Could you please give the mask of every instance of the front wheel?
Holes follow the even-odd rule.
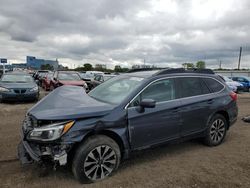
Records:
[[[222,143],[226,135],[227,127],[227,122],[224,116],[220,115],[221,114],[216,114],[211,120],[209,124],[208,128],[206,132],[206,135],[204,139],[205,144],[209,146],[216,146]]]
[[[119,166],[121,156],[120,149],[117,143],[112,139],[106,136],[102,135],[92,136],[87,139],[77,150],[73,160],[72,166],[72,170],[75,177],[82,183],[90,183],[102,180],[109,176],[111,176]]]

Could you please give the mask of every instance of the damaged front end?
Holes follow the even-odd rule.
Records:
[[[29,164],[34,162],[43,163],[52,163],[55,165],[59,164],[60,165],[65,165],[67,162],[67,153],[72,149],[72,144],[66,144],[60,142],[60,137],[66,133],[74,125],[74,121],[54,122],[50,122],[50,124],[44,125],[44,123],[41,127],[41,122],[37,122],[35,119],[28,115],[27,115],[24,121],[21,132],[21,136],[22,140],[18,146],[18,156],[22,164]]]

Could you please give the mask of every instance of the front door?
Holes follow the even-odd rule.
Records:
[[[151,145],[157,144],[168,140],[177,138],[179,137],[180,129],[181,122],[179,109],[180,103],[178,100],[176,100],[174,79],[165,79],[163,80],[157,81],[151,84],[145,89],[133,100],[131,104],[128,108],[128,120],[130,135],[130,140],[132,149],[137,149],[147,147]],[[139,112],[138,107],[141,100],[144,99],[152,99],[156,101],[156,105],[155,108],[145,108],[145,112]]]

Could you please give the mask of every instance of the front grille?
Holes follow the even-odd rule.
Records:
[[[24,94],[26,91],[26,89],[14,89],[14,92],[18,94]]]

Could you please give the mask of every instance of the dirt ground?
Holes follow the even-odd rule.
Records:
[[[156,148],[135,154],[130,159],[123,162],[117,172],[111,177],[103,181],[94,184],[82,185],[77,182],[68,168],[61,168],[56,171],[51,171],[46,177],[40,177],[39,169],[34,165],[30,165],[22,167],[16,157],[16,148],[20,139],[19,132],[25,113],[34,103],[22,104],[0,104],[0,187],[30,187],[34,188],[41,187],[52,188],[59,187],[63,188],[68,187],[119,187],[117,188],[128,187],[200,187],[204,188],[209,187],[250,187],[250,124],[240,120],[246,115],[250,115],[250,93],[239,94],[238,100],[239,112],[238,122],[229,130],[225,142],[221,145],[217,147],[207,147],[203,145],[198,141],[190,141],[183,143]]]

